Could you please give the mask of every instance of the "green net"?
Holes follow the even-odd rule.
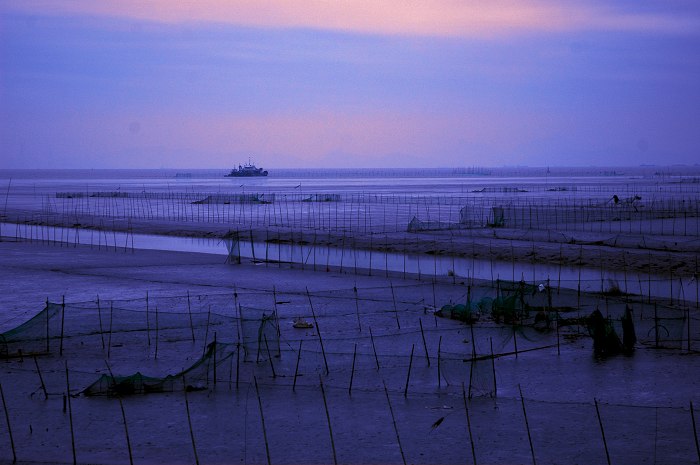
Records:
[[[206,389],[215,384],[217,379],[226,378],[231,379],[232,366],[231,362],[237,350],[237,344],[228,344],[213,342],[207,346],[205,354],[190,367],[178,373],[162,377],[145,376],[139,372],[126,376],[116,376],[104,374],[97,380],[84,389],[81,393],[86,396],[95,396],[104,395],[109,396],[181,391],[185,389],[189,391]]]
[[[52,339],[55,346],[55,339],[60,337],[62,330],[62,323],[61,319],[62,313],[62,306],[59,304],[55,304],[47,302],[46,306],[32,318],[16,327],[0,334],[0,357],[11,357],[21,355],[35,355],[49,353],[52,347]]]
[[[267,360],[271,357],[280,357],[280,335],[279,322],[275,311],[240,306],[240,312],[241,340],[245,355],[244,357],[245,361],[254,361],[258,362]]]

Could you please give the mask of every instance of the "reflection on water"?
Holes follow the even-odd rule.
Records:
[[[0,223],[4,236],[23,238],[62,246],[79,244],[108,249],[129,251],[139,249],[203,253],[227,256],[234,262],[239,258],[260,261],[298,264],[305,268],[323,271],[332,269],[347,273],[373,274],[378,275],[393,273],[425,279],[437,277],[453,276],[456,281],[460,278],[522,280],[533,283],[544,283],[549,279],[552,286],[594,292],[608,289],[611,282],[616,283],[621,291],[632,294],[679,299],[691,298],[696,295],[698,282],[691,278],[670,280],[666,277],[643,274],[628,274],[618,271],[534,263],[502,262],[450,256],[402,253],[348,248],[330,247],[325,245],[254,242],[243,239],[239,241],[204,238],[193,238],[116,232],[17,224]]]

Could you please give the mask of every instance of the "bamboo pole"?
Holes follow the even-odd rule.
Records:
[[[377,353],[375,344],[371,327],[369,327],[370,336],[374,355],[377,369],[378,372],[380,368],[380,367]]]
[[[211,305],[209,305],[208,308],[208,312],[206,325],[205,332],[205,336],[204,340],[202,357],[204,357],[206,353],[207,349],[207,345],[209,329],[210,324],[211,312]],[[258,344],[258,355],[260,351]]]
[[[156,304],[155,311],[155,348],[154,359],[158,360],[157,359],[158,355],[159,323],[158,312],[158,307]]]
[[[111,352],[111,345],[112,347],[111,341],[112,337],[113,319],[113,303],[114,302],[110,301],[110,310],[109,329],[108,338],[107,355],[108,359],[109,359]]]
[[[700,461],[700,446],[698,440],[696,423],[695,418],[693,404],[691,400],[690,402],[690,410],[692,423],[693,427],[694,438],[695,448],[699,463]]]
[[[329,374],[329,369],[326,355],[322,337],[321,332],[312,303],[311,299],[310,294],[307,286],[306,290],[307,298],[309,303],[316,328],[318,334],[325,366],[326,374]]]
[[[131,443],[128,428],[126,416],[124,407],[121,395],[117,389],[116,391],[119,404],[123,421],[128,452],[130,465],[133,465],[133,457]],[[113,373],[110,366],[106,360],[105,361],[106,365],[109,373],[113,381],[115,380]]]
[[[61,322],[61,329],[60,340],[59,355],[62,356],[63,352],[63,342],[64,334],[65,312],[65,296],[62,296],[62,301]]]
[[[414,352],[415,344],[413,344],[412,347],[410,356],[408,369],[405,387],[404,392],[404,397],[407,397],[408,387],[409,387],[410,377],[412,365],[413,356]]]
[[[600,429],[604,447],[607,461],[608,465],[611,465],[611,461],[610,458],[606,439],[603,425],[600,413],[598,404],[597,399],[594,398],[594,402],[598,421]]]
[[[49,307],[49,300],[47,296],[46,303],[46,353],[48,354],[50,351],[50,336]]]
[[[48,399],[48,395],[47,391],[39,365],[36,356],[33,357],[33,358],[37,371],[40,381],[42,390],[44,394],[46,400]]]
[[[276,375],[274,366],[272,358],[269,347],[268,340],[266,336],[267,335],[263,335],[267,354],[273,377],[274,378],[276,378]]]
[[[429,356],[426,342],[425,338],[424,331],[421,319],[419,317],[419,324],[421,332],[422,340],[424,347],[425,355],[428,367],[430,367],[430,360]]]
[[[395,294],[394,290],[393,283],[390,282],[390,285],[392,296],[393,307],[396,321],[398,329],[400,330],[400,323],[397,308]]]
[[[69,378],[68,363],[66,360],[65,364],[66,384],[66,397],[68,409],[70,431],[71,435],[71,444],[73,460],[73,465],[77,465],[77,461],[75,445],[75,439],[73,422],[72,413],[70,389]]]
[[[531,454],[533,465],[536,465],[536,461],[533,444],[527,416],[527,414],[520,384],[518,386],[520,396],[521,404],[525,422],[527,433]]]
[[[199,465],[199,460],[196,445],[195,438],[192,425],[189,404],[187,392],[187,387],[185,379],[183,375],[182,381],[183,379],[183,388],[187,417],[189,429],[190,437],[193,449],[195,460],[196,465]]]
[[[331,445],[333,456],[333,460],[335,465],[338,463],[337,458],[336,450],[334,441],[331,421],[328,406],[324,387],[321,376],[319,375],[320,388],[321,390],[328,427]]]
[[[257,398],[261,417],[261,421],[266,453],[267,463],[269,465],[271,465],[271,460],[270,455],[269,446],[265,424],[265,420],[264,415],[259,389],[256,377],[253,375],[256,394]]]
[[[497,386],[496,375],[495,362],[495,358],[493,350],[493,343],[492,338],[489,338],[490,342],[490,347],[492,366],[493,383],[494,391],[494,397],[497,397]]]
[[[236,351],[237,355],[236,364],[236,388],[237,390],[239,386],[240,372],[240,342],[237,342],[237,347]]]
[[[463,400],[465,411],[467,429],[469,436],[470,443],[473,462],[474,465],[478,464],[477,463],[475,451],[475,446],[471,428],[471,424],[466,393],[464,383],[462,383],[462,388]]]
[[[147,290],[146,293],[146,316],[147,336],[147,341],[149,348],[151,344],[150,333],[149,311],[149,295]]]
[[[302,350],[302,346],[303,340],[300,340],[299,343],[298,355],[297,358],[295,370],[293,382],[293,386],[292,389],[294,393],[295,391],[296,383],[298,375],[298,372],[300,361]]]
[[[437,357],[437,369],[438,383],[438,387],[441,387],[441,349],[442,335],[440,335],[438,344]]]
[[[352,388],[354,376],[355,367],[357,351],[357,343],[355,343],[354,346],[353,358],[352,362],[351,373],[350,381],[348,390],[348,394],[351,395]]]
[[[0,397],[2,401],[6,422],[7,426],[8,434],[11,446],[13,458],[12,462],[13,464],[17,462],[17,458],[16,453],[14,441],[12,433],[11,425],[7,406],[5,398],[3,388],[2,390],[2,385],[0,382]]]
[[[360,317],[359,312],[358,292],[356,282],[353,288],[353,290],[355,299],[356,318],[357,316],[358,328],[359,332],[363,331],[362,330]]]
[[[105,348],[104,332],[103,327],[101,313],[101,308],[99,296],[98,294],[97,299],[97,304],[99,323],[100,332],[102,347],[103,351]]]
[[[191,307],[190,298],[190,293],[188,289],[187,294],[187,303],[189,319],[191,331],[192,342],[194,343],[195,341],[194,325],[193,324]]]
[[[401,442],[399,433],[395,417],[391,403],[387,387],[385,382],[383,380],[383,383],[385,394],[389,408],[393,426],[396,436],[403,464],[406,465],[406,460]]]

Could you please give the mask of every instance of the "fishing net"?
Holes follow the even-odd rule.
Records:
[[[59,304],[54,304],[47,301],[46,306],[32,318],[16,327],[0,334],[0,357],[11,357],[21,355],[35,355],[49,353],[52,347],[52,341],[60,337],[62,324],[61,319],[62,313],[62,306]]]
[[[223,376],[227,374],[220,371],[228,372],[228,376],[230,380],[232,368],[230,363],[237,350],[237,344],[226,344],[213,342],[207,346],[205,354],[190,367],[178,373],[159,378],[144,375],[139,372],[126,376],[116,376],[104,374],[97,380],[84,389],[81,394],[88,396],[108,395],[106,396],[140,394],[179,391],[185,389],[189,391],[207,389]]]
[[[267,360],[271,357],[280,357],[280,337],[279,322],[275,311],[240,306],[240,312],[241,340],[245,355],[244,359],[247,361],[254,361],[258,362]]]

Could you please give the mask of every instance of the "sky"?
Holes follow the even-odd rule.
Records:
[[[0,168],[230,168],[251,160],[264,168],[451,167],[494,166],[615,166],[700,164],[700,3],[696,0],[637,1],[597,0],[392,0],[0,0]]]

